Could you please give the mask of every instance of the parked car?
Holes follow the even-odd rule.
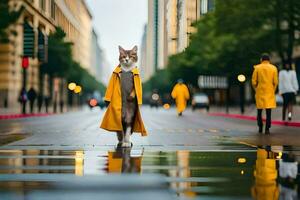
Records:
[[[197,93],[193,95],[192,102],[192,110],[194,110],[198,108],[206,108],[207,112],[209,109],[209,100],[208,96],[204,93]]]

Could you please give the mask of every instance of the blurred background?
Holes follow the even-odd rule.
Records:
[[[196,97],[191,100],[192,105],[203,104],[207,108],[207,104],[219,106],[236,106],[253,105],[255,96],[249,82],[254,65],[259,63],[260,55],[264,52],[270,53],[274,64],[281,70],[283,63],[289,63],[296,72],[299,80],[300,56],[299,36],[300,5],[299,1],[268,0],[264,1],[256,0],[243,1],[233,0],[146,0],[111,1],[80,0],[1,0],[0,8],[0,108],[2,113],[55,112],[62,112],[85,105],[103,105],[102,97],[111,72],[118,63],[118,52],[117,45],[121,45],[127,50],[137,44],[139,48],[139,66],[144,86],[144,102],[153,106],[171,105],[170,91],[178,79],[182,78],[188,86],[192,95]],[[283,101],[278,95],[278,104]]]

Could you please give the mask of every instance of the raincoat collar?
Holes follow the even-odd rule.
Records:
[[[139,73],[138,69],[139,68],[135,67],[130,71],[134,74],[132,75],[138,75]],[[122,70],[121,69],[120,65],[119,65],[115,68],[114,73],[120,74]]]
[[[265,64],[269,64],[271,62],[267,60],[263,60],[265,61],[261,61],[261,63]]]

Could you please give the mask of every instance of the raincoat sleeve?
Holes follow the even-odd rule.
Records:
[[[175,99],[177,95],[176,89],[176,85],[175,85],[171,93],[172,98]]]
[[[189,101],[190,97],[189,91],[187,86],[185,86],[185,97],[187,101],[188,99]]]
[[[255,90],[256,90],[258,82],[257,79],[257,71],[255,67],[254,66],[254,70],[252,76],[252,85],[254,89]]]
[[[106,101],[110,102],[111,100],[112,94],[113,94],[115,79],[114,81],[116,74],[115,76],[114,72],[110,79],[109,83],[107,87],[104,99],[104,101]]]

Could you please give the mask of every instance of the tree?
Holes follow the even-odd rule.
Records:
[[[42,72],[49,74],[50,77],[63,77],[69,72],[73,65],[72,48],[72,43],[68,42],[65,41],[66,34],[65,33],[60,27],[57,27],[55,31],[55,32],[50,34],[48,40],[48,63],[45,63],[42,67]]]
[[[104,84],[100,83],[85,69],[81,66],[78,62],[74,61],[72,54],[72,43],[66,41],[66,35],[64,31],[59,27],[57,27],[55,32],[49,35],[48,44],[48,63],[43,64],[41,67],[41,73],[50,75],[50,82],[51,80],[50,86],[52,86],[52,81],[54,77],[65,78],[69,82],[75,82],[83,87],[83,93],[88,94],[86,93],[91,93],[96,90],[103,92],[104,90]]]
[[[274,0],[271,5],[273,9],[272,10],[273,18],[271,18],[273,23],[272,25],[275,37],[275,41],[277,51],[281,59],[282,63],[286,63],[290,65],[292,64],[292,59],[294,52],[294,46],[299,45],[300,39],[299,33],[300,31],[300,1],[294,0]]]
[[[13,34],[16,35],[16,32],[12,30],[8,30],[9,26],[17,21],[22,13],[23,9],[23,7],[16,9],[16,5],[13,5],[13,9],[10,9],[9,2],[9,0],[1,0],[0,3],[0,43],[8,43],[9,41],[9,34]]]
[[[245,1],[237,0],[216,0],[216,6],[214,11],[205,15],[195,24],[197,32],[191,35],[191,42],[184,52],[178,54],[170,57],[169,61],[168,68],[172,73],[170,73],[173,80],[178,76],[185,77],[193,84],[196,85],[196,78],[191,76],[197,74],[226,75],[234,83],[236,75],[240,73],[250,76],[253,70],[252,66],[259,62],[260,55],[264,52],[275,53],[280,56],[282,63],[286,62],[291,64],[293,53],[295,46],[299,44],[300,37],[296,34],[300,32],[300,1],[294,0],[266,0],[262,2],[261,0],[249,0]]]

